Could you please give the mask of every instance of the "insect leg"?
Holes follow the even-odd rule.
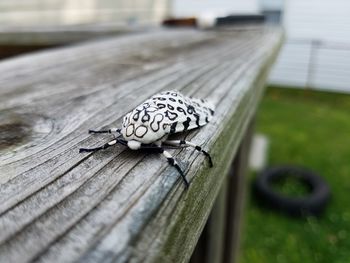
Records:
[[[188,146],[193,148],[200,152],[201,152],[208,158],[209,166],[212,167],[213,167],[213,164],[212,159],[209,153],[204,150],[199,146],[192,143],[188,141],[182,140],[167,140],[163,142],[166,144],[176,146]]]
[[[105,149],[117,143],[118,141],[118,139],[115,139],[107,143],[102,146],[94,148],[80,148],[79,151],[80,153],[85,152],[94,152],[100,150]]]
[[[167,158],[169,164],[175,167],[180,174],[184,182],[186,188],[190,187],[189,186],[189,183],[186,178],[185,175],[176,161],[170,153],[166,151],[162,148],[159,148],[161,153]]]
[[[93,134],[100,133],[120,133],[120,130],[122,129],[118,128],[110,128],[112,129],[104,130],[98,130],[100,131],[93,130],[89,130],[89,133],[95,133]]]

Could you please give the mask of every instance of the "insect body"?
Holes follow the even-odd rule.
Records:
[[[214,113],[214,106],[209,102],[205,100],[187,97],[176,91],[166,91],[153,96],[124,116],[123,121],[122,128],[116,128],[100,131],[89,130],[90,133],[119,133],[119,136],[113,140],[100,147],[88,149],[81,148],[79,152],[90,152],[105,149],[117,143],[123,144],[134,150],[143,149],[152,149],[162,154],[167,158],[168,162],[178,170],[183,179],[186,186],[189,185],[187,179],[176,161],[165,148],[170,146],[177,147],[193,147],[207,156],[209,161],[210,166],[212,166],[211,156],[199,146],[187,141],[181,140],[167,140],[169,135],[197,128],[206,124],[210,121]]]

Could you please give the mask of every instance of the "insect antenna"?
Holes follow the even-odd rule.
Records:
[[[79,153],[86,152],[93,152],[109,148],[111,146],[117,144],[115,143],[119,143],[123,145],[127,145],[126,141],[119,138],[117,138],[101,146],[93,148],[81,148],[79,149]]]
[[[106,133],[114,133],[112,132],[120,133],[121,129],[117,128],[111,128],[113,129],[103,130],[93,130],[91,129],[87,131],[91,134]]]

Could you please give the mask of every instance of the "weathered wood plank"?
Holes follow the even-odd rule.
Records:
[[[225,242],[226,232],[227,197],[228,187],[226,178],[223,182],[220,190],[214,204],[209,217],[198,241],[191,257],[190,263],[217,263],[226,262],[224,255]]]
[[[39,26],[8,26],[0,25],[0,59],[2,59],[21,54],[66,45],[71,45],[75,43],[82,42],[94,39],[123,35],[124,34],[138,33],[147,30],[147,28],[135,27],[128,27],[110,23],[108,24],[69,25],[61,25],[51,26],[47,25]]]
[[[182,30],[151,32],[91,43],[10,60],[0,65],[0,108],[2,115],[0,126],[7,129],[13,125],[25,135],[22,140],[13,140],[11,145],[0,144],[0,257],[16,262],[37,261],[127,262],[157,262],[186,262],[191,254],[248,123],[255,110],[262,91],[262,85],[254,85],[263,82],[267,70],[281,40],[280,31],[267,28],[261,28],[256,30],[244,30],[206,31]],[[211,151],[216,166],[209,170],[203,157],[190,149],[173,151],[193,185],[185,192],[176,171],[158,156],[131,151],[119,146],[93,154],[78,154],[78,147],[99,145],[111,136],[89,136],[86,131],[90,128],[97,128],[120,125],[122,116],[138,104],[158,91],[167,89],[177,89],[186,94],[211,99],[217,106],[214,120],[202,129],[189,133],[188,138]],[[0,132],[0,136],[7,136],[6,130]]]
[[[227,191],[226,216],[225,239],[224,237],[223,254],[224,262],[233,263],[238,262],[239,248],[239,240],[241,233],[242,221],[246,187],[246,177],[248,166],[249,151],[254,130],[254,117],[249,124],[249,125],[231,167],[228,175],[227,184],[229,191]]]
[[[65,45],[88,40],[109,36],[140,32],[142,28],[122,26],[119,24],[108,23],[100,24],[93,24],[66,25],[46,25],[38,26],[40,25],[14,26],[6,26],[0,25],[0,46],[10,45],[13,46],[52,46]]]

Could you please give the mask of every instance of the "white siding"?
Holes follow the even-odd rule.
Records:
[[[169,9],[169,0],[79,0],[0,0],[0,26],[16,26],[39,25],[53,25],[72,24],[95,23],[108,23],[110,22],[124,24],[131,24],[129,23],[140,24],[159,23],[162,19],[168,15]]]
[[[270,83],[277,85],[283,85],[303,87],[333,91],[350,92],[350,0],[335,0],[331,1],[327,0],[286,0],[285,5],[283,24],[286,32],[286,42],[277,61],[270,77]]]
[[[331,41],[340,42],[350,42],[350,0],[287,0],[285,6],[284,26],[285,26],[288,38],[295,39],[316,39],[329,42]]]
[[[318,52],[316,64],[315,71],[312,78],[312,87],[320,89],[339,91],[345,91],[350,92],[350,48],[346,50],[342,49],[333,49],[321,48]]]
[[[222,16],[232,14],[256,14],[260,12],[260,8],[258,0],[197,0],[172,0],[172,15],[181,17],[188,16],[200,16],[204,14],[212,14],[218,16]]]
[[[306,86],[307,82],[308,74],[308,68],[310,57],[310,45],[291,43],[287,42],[282,48],[273,70],[270,76],[270,82],[274,84],[279,84],[291,86]]]

